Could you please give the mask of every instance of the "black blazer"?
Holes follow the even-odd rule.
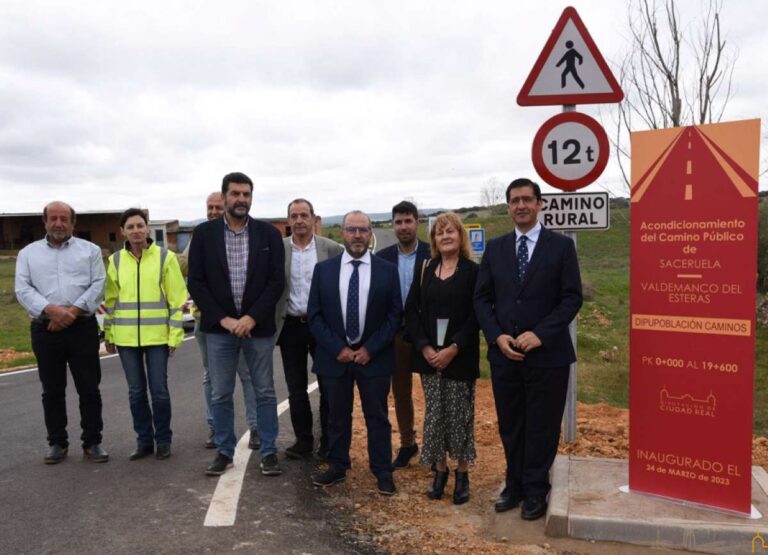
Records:
[[[468,381],[479,378],[479,326],[475,314],[473,303],[473,294],[479,270],[478,264],[461,256],[459,261],[452,286],[453,295],[449,315],[449,323],[444,344],[445,346],[456,343],[459,350],[458,354],[443,372],[444,377],[456,380]],[[430,317],[430,308],[423,293],[437,279],[435,272],[439,262],[439,258],[430,261],[424,272],[423,283],[421,279],[421,265],[417,269],[405,308],[407,330],[414,343],[413,359],[415,371],[419,373],[433,374],[437,371],[424,358],[421,351],[427,344],[436,347],[436,322],[434,317]]]
[[[421,240],[417,240],[416,258],[415,262],[414,279],[411,285],[418,279],[423,262],[431,257],[429,244]],[[398,254],[399,252],[398,243],[387,247],[376,253],[376,255],[398,266]],[[406,328],[404,339],[409,342],[411,341]],[[405,327],[405,322],[401,322],[401,327]],[[406,298],[403,299],[404,304],[408,296],[406,293]]]
[[[338,377],[343,375],[349,365],[356,375],[367,377],[391,376],[395,365],[393,340],[402,316],[402,307],[397,270],[393,265],[374,256],[371,257],[370,287],[367,300],[366,316],[360,342],[369,352],[371,359],[366,365],[339,362],[336,358],[347,343],[341,306],[339,284],[342,255],[315,264],[308,302],[309,328],[316,340],[312,371],[317,375]]]
[[[430,245],[422,240],[417,240],[416,263],[417,268],[421,268],[422,261],[430,259]],[[376,253],[376,255],[396,265],[398,262],[398,243],[396,243],[387,247]]]
[[[190,248],[189,259],[188,290],[201,311],[201,331],[208,333],[227,333],[218,322],[226,316],[237,318],[247,314],[257,322],[251,334],[254,337],[267,337],[275,334],[275,308],[284,288],[284,249],[280,232],[270,224],[248,217],[249,249],[246,283],[242,303],[242,312],[238,314],[233,300],[226,254],[224,216],[200,224],[196,227]]]
[[[542,227],[523,282],[518,279],[516,248],[516,235],[514,231],[489,241],[482,260],[475,290],[475,311],[489,346],[488,359],[493,365],[508,366],[513,364],[494,343],[500,334],[507,334],[515,337],[526,331],[531,331],[542,341],[542,346],[527,352],[525,362],[528,366],[545,368],[565,366],[577,360],[567,327],[576,316],[582,304],[582,291],[579,267],[574,243],[571,239]]]

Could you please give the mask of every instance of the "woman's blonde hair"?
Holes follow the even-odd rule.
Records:
[[[455,212],[446,212],[437,216],[430,231],[430,241],[431,257],[434,259],[440,256],[436,240],[436,235],[437,231],[450,226],[456,229],[459,233],[460,238],[459,255],[465,258],[469,259],[471,255],[468,235],[466,230],[463,225],[461,218]]]

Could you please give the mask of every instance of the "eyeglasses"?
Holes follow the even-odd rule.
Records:
[[[366,226],[345,226],[343,229],[345,233],[352,234],[358,233],[362,234],[366,233],[370,231],[370,228]]]
[[[509,200],[509,205],[516,205],[521,202],[524,204],[532,204],[537,201],[536,197],[532,196],[520,196],[518,197],[514,197]]]

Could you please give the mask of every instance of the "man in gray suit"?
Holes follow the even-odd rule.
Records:
[[[316,219],[312,203],[299,197],[288,204],[288,217],[291,235],[283,240],[285,249],[285,288],[276,309],[277,329],[276,337],[279,346],[289,393],[290,415],[296,439],[295,443],[286,449],[286,457],[293,459],[309,458],[312,454],[314,445],[312,413],[308,393],[308,376],[307,355],[315,356],[315,340],[309,329],[307,318],[307,304],[315,263],[343,254],[344,247],[329,239],[314,234]],[[327,453],[327,419],[328,409],[322,381],[318,378],[320,389],[320,409],[321,435],[319,455],[323,459]]]

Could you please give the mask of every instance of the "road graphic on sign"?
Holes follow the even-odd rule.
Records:
[[[738,145],[718,144],[717,137],[709,137],[702,128],[686,127],[677,129],[664,150],[650,163],[632,189],[631,203],[639,202],[647,196],[662,202],[670,195],[677,195],[687,201],[701,199],[702,195],[724,195],[727,199],[735,194],[744,198],[756,197],[757,181],[745,167],[746,161],[742,162],[738,160]],[[695,177],[712,175],[723,175],[724,179],[716,181],[707,181],[707,190],[697,192],[694,186]]]

